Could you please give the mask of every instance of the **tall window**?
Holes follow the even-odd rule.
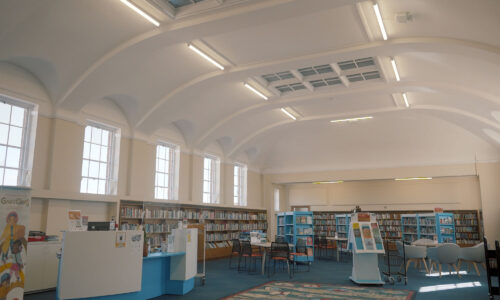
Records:
[[[204,158],[203,184],[203,203],[219,203],[219,181],[220,175],[219,168],[220,162],[218,158],[207,154]]]
[[[116,195],[117,191],[118,165],[119,141],[119,129],[113,128],[97,123],[89,122],[85,129],[82,168],[82,176],[80,192],[82,193],[97,194]]]
[[[178,196],[178,165],[179,155],[178,146],[171,144],[161,143],[157,145],[156,152],[156,165],[155,188],[155,198],[160,199],[177,200]]]
[[[234,164],[234,182],[233,191],[234,205],[245,206],[247,205],[247,167],[242,164]]]
[[[280,209],[280,195],[279,188],[275,188],[274,191],[274,209],[275,211],[279,211]]]
[[[0,96],[0,185],[9,186],[30,186],[36,127],[37,109],[36,105],[26,103],[3,96]]]

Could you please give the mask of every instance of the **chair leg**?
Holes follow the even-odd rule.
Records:
[[[439,276],[441,279],[442,275],[442,265],[440,264],[438,264],[439,270]]]
[[[453,266],[455,269],[459,278],[461,278],[461,276],[458,268],[454,263]]]
[[[289,261],[287,259],[287,266],[289,277],[292,278],[291,272],[290,269]]]
[[[473,265],[476,271],[478,276],[480,276],[480,272],[478,267],[476,263],[477,262],[472,262]]]
[[[408,259],[406,265],[406,272],[408,272],[408,269],[410,265],[413,260],[412,259]]]
[[[422,261],[424,265],[425,269],[428,275],[429,271],[427,264],[424,257],[423,259],[422,257]]]

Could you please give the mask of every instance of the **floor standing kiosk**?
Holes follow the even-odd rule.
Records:
[[[385,253],[382,239],[375,215],[370,213],[353,213],[351,217],[348,240],[349,246],[353,253],[353,263],[352,274],[350,278],[353,282],[360,284],[373,284],[380,285],[384,284],[381,278],[378,263],[378,254]]]

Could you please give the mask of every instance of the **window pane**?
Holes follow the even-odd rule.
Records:
[[[82,162],[82,176],[86,177],[90,176],[88,175],[89,171],[88,173],[89,165],[89,161],[84,159]]]
[[[23,127],[24,125],[24,117],[25,109],[21,107],[13,106],[12,105],[11,124],[13,125],[20,126],[18,127]]]
[[[210,172],[208,170],[204,170],[204,174],[203,176],[204,180],[210,180]]]
[[[102,145],[104,146],[108,146],[109,144],[109,140],[110,134],[109,136],[109,131],[105,130],[102,130]]]
[[[85,159],[89,159],[90,157],[90,144],[86,142],[84,142],[83,157]]]
[[[98,162],[90,161],[89,168],[89,177],[97,178],[99,174],[99,164]]]
[[[92,127],[92,143],[101,144],[101,142],[102,130],[98,128],[94,127]]]
[[[211,163],[209,158],[205,158],[204,161],[204,167],[205,169],[209,169],[211,164]]]
[[[208,181],[204,181],[203,190],[204,193],[210,193],[210,182]]]
[[[162,187],[158,187],[157,189],[158,199],[163,199],[164,197],[164,192]]]
[[[7,140],[8,134],[9,126],[4,124],[0,124],[0,144],[7,144]]]
[[[155,189],[155,198],[157,199],[161,198],[159,196],[159,189],[157,186]]]
[[[81,182],[81,186],[80,191],[82,193],[86,193],[87,191],[87,187],[88,179],[86,178],[82,178]]]
[[[8,147],[7,150],[7,155],[6,166],[15,168],[19,168],[20,154],[20,149],[16,148]]]
[[[106,179],[107,177],[107,164],[105,163],[100,163],[99,174],[99,178],[102,179]]]
[[[96,193],[101,194],[105,194],[106,186],[106,181],[104,180],[99,180],[98,185],[98,192]]]
[[[90,193],[97,194],[98,188],[98,180],[94,179],[88,179],[88,184],[87,193]]]
[[[170,160],[170,156],[171,154],[169,153],[173,150],[169,147],[164,147],[165,149],[165,159]]]
[[[84,141],[87,142],[91,142],[91,133],[92,129],[91,126],[86,126],[85,130],[85,134]]]
[[[167,173],[166,175],[165,173],[164,180],[163,186],[167,188],[169,187],[169,174]]]
[[[91,144],[90,150],[91,148],[90,155],[90,159],[95,160],[99,160],[100,154],[100,146],[93,144]]]
[[[22,135],[22,128],[13,126],[11,126],[8,140],[8,144],[12,146],[21,147]]]
[[[17,185],[18,174],[18,170],[9,169],[5,169],[4,178],[4,185],[13,186]]]
[[[164,164],[164,169],[165,171],[164,170],[165,173],[169,172],[169,161],[166,161],[165,159]]]
[[[108,156],[107,158],[108,152],[108,147],[104,146],[101,147],[100,161],[105,162],[109,161],[108,160]]]
[[[210,199],[209,194],[204,193],[203,196],[203,203],[210,203]]]
[[[0,122],[8,124],[10,121],[11,105],[4,103],[0,103]]]
[[[160,158],[165,158],[166,156],[165,151],[165,147],[164,147],[160,145],[160,147],[159,145],[157,149],[158,153],[157,156]]]
[[[164,174],[162,173],[157,173],[157,186],[159,186],[163,187],[164,185]]]
[[[165,172],[165,160],[161,159],[158,159],[158,170],[156,171],[161,172]]]
[[[5,166],[6,152],[6,146],[0,146],[0,166]],[[0,180],[0,184],[1,186],[1,182]]]
[[[168,188],[164,188],[163,198],[165,199],[169,199],[169,190]]]
[[[0,168],[0,185],[3,185],[4,169],[4,168]]]

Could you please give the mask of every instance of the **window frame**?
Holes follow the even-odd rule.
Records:
[[[155,164],[155,170],[154,193],[154,198],[160,200],[178,200],[179,182],[179,173],[180,151],[180,146],[176,144],[164,141],[158,141],[156,145]],[[158,170],[159,164],[158,159],[163,159],[158,156],[159,147],[165,147],[169,149],[169,168],[168,172],[162,172]],[[158,173],[163,173],[164,177],[168,173],[168,187],[162,186],[157,185],[157,179]],[[167,198],[157,197],[157,188],[168,188]]]
[[[81,177],[80,188],[80,194],[104,195],[107,196],[113,195],[117,195],[118,183],[119,157],[121,132],[120,128],[92,120],[87,120],[84,130],[83,144]],[[88,179],[99,180],[103,180],[99,176],[96,178],[90,176],[90,162],[92,161],[100,163],[98,164],[104,163],[99,159],[98,161],[91,159],[91,148],[89,148],[89,158],[85,158],[85,143],[94,144],[103,147],[102,141],[98,144],[92,142],[92,137],[88,143],[85,139],[85,134],[87,127],[101,129],[109,132],[107,157],[106,166],[106,177],[103,181],[107,182],[103,193],[99,193],[99,186],[96,193],[90,192],[88,190]],[[88,167],[87,176],[83,176],[83,167],[86,159],[88,162]],[[87,184],[85,192],[82,189],[83,179],[87,179]]]
[[[25,110],[23,118],[23,124],[21,128],[21,143],[19,147],[9,144],[8,138],[12,127],[20,127],[11,123],[12,108],[9,117],[9,123],[0,123],[8,126],[7,137],[6,144],[0,144],[5,147],[5,165],[0,167],[4,170],[6,169],[17,170],[18,173],[15,185],[4,185],[5,179],[5,172],[3,171],[0,183],[1,186],[31,187],[32,171],[36,136],[36,132],[38,115],[38,104],[33,103],[2,94],[0,94],[0,102],[8,105],[22,108]],[[20,150],[18,166],[17,168],[7,166],[7,153],[8,148],[16,148]]]
[[[203,155],[202,192],[202,203],[207,204],[220,204],[220,158],[214,155],[208,154]],[[206,170],[205,163],[207,159],[211,160],[209,174],[210,172],[210,179],[214,180],[206,180],[205,176]],[[209,182],[210,192],[205,191],[205,182]],[[208,201],[205,201],[205,197],[206,193],[208,196]]]
[[[248,206],[247,199],[247,194],[248,170],[247,165],[240,163],[235,163],[233,169],[233,204],[236,206]],[[240,174],[236,174],[236,169],[239,169]],[[236,190],[238,191],[238,195],[234,195]]]
[[[275,187],[274,190],[274,211],[279,212],[280,210],[280,189],[277,187]]]

